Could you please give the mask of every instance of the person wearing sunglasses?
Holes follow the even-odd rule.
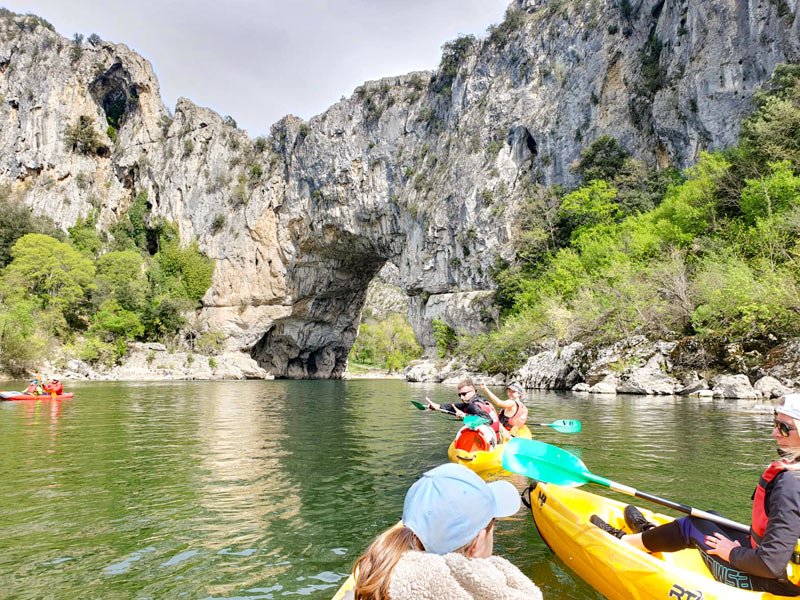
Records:
[[[458,385],[458,396],[461,401],[457,403],[439,404],[433,402],[428,399],[429,410],[442,410],[454,414],[455,416],[462,417],[466,415],[476,415],[486,419],[491,430],[494,435],[493,446],[501,439],[500,434],[500,421],[496,410],[492,404],[477,393],[474,383],[468,379],[464,379]]]
[[[779,459],[771,463],[762,474],[753,495],[751,530],[749,534],[729,529],[707,520],[695,517],[686,517],[658,526],[649,523],[638,509],[630,504],[624,512],[626,524],[633,534],[613,527],[595,515],[590,518],[596,526],[641,550],[649,552],[671,552],[693,547],[698,549],[711,572],[717,580],[735,587],[785,596],[800,596],[800,478],[800,394],[788,394],[778,400],[773,419],[772,437],[776,440]]]

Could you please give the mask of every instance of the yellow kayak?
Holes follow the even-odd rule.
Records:
[[[352,600],[354,596],[355,577],[351,574],[340,588],[333,597],[332,600]]]
[[[623,514],[625,504],[575,488],[564,487],[539,482],[530,494],[532,514],[541,537],[550,548],[564,563],[609,600],[776,600],[790,597],[737,589],[714,580],[697,550],[689,549],[677,552],[647,554],[606,533],[589,522],[590,516],[596,514],[614,527],[627,530]],[[651,512],[637,505],[649,521],[660,524],[671,521],[671,517]]]
[[[481,445],[467,438],[473,431],[463,427],[456,438],[450,445],[448,449],[448,457],[451,462],[464,465],[476,472],[502,469],[502,456],[505,449],[505,444],[500,444],[491,450],[480,450]],[[532,435],[528,426],[524,426],[518,430],[516,437],[531,439]]]

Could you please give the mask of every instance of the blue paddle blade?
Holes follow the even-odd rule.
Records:
[[[489,422],[486,418],[476,415],[468,415],[464,417],[463,421],[466,426],[471,429],[475,429],[481,425],[489,423]]]
[[[570,453],[557,447],[539,441],[520,438],[514,438],[507,443],[502,458],[502,466],[508,471],[523,475],[534,480],[566,486],[579,486],[594,480],[582,461]]]
[[[572,420],[562,419],[546,425],[551,427],[555,430],[561,433],[576,433],[580,432],[582,427],[580,421],[576,420]]]

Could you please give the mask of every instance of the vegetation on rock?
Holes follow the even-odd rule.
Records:
[[[141,192],[136,198],[127,214],[113,230],[114,239],[103,241],[95,228],[95,214],[80,219],[69,231],[69,238],[66,242],[52,235],[54,228],[45,220],[31,218],[30,211],[7,194],[0,200],[5,210],[0,211],[0,321],[0,365],[13,375],[26,372],[55,347],[64,345],[70,354],[91,362],[113,363],[125,354],[128,340],[169,341],[186,324],[185,313],[195,309],[210,285],[214,266],[212,261],[199,252],[196,241],[181,247],[175,227],[150,218],[146,192]]]
[[[710,345],[726,339],[758,352],[800,333],[800,126],[800,67],[785,65],[777,68],[771,84],[756,96],[756,110],[744,121],[740,144],[723,152],[703,153],[696,165],[680,175],[671,170],[654,171],[633,160],[615,140],[603,135],[584,151],[577,169],[584,176],[581,187],[571,190],[530,186],[525,211],[520,212],[517,254],[513,262],[498,265],[494,275],[498,285],[496,298],[503,308],[502,327],[488,334],[461,337],[459,349],[479,369],[493,373],[514,371],[545,337],[567,343],[578,340],[590,343],[617,341],[639,333],[664,340],[690,336]]]

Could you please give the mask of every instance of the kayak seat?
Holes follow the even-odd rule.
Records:
[[[455,442],[455,448],[458,450],[462,450],[467,452],[486,451],[490,450],[490,446],[479,432],[480,431],[466,429],[461,431]]]

